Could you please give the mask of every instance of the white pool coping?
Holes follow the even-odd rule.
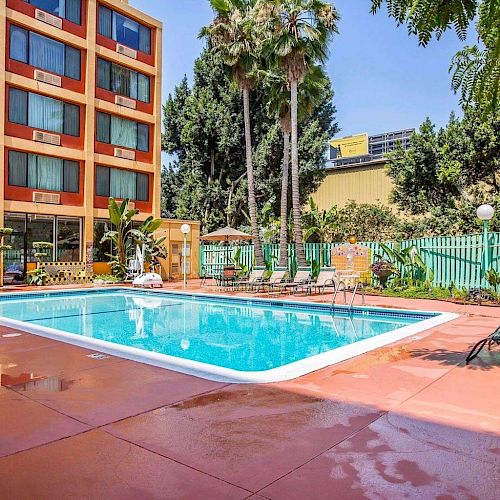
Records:
[[[111,342],[84,336],[8,318],[0,317],[0,325],[71,344],[88,349],[95,350],[111,355],[163,368],[214,381],[232,383],[271,383],[293,379],[401,340],[408,337],[418,334],[459,317],[459,314],[431,311],[409,310],[356,306],[356,310],[393,312],[431,314],[435,316],[401,328],[365,339],[278,367],[263,371],[240,371],[200,362],[113,343]],[[94,290],[109,291],[131,290],[141,294],[141,289],[107,287],[59,290],[28,292],[16,292],[12,294],[21,297],[38,294],[90,293]],[[201,296],[215,299],[220,298],[244,301],[249,304],[268,303],[274,299],[235,297],[231,296],[160,290],[154,290],[155,294]],[[283,304],[308,307],[314,310],[314,305],[327,305],[302,301],[279,301]]]

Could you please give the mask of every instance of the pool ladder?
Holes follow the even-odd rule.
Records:
[[[346,293],[348,288],[344,281],[340,281],[336,287],[332,298],[332,302],[331,307],[335,307],[337,297],[342,285],[342,289],[344,297],[344,304],[347,304],[347,298]],[[349,308],[352,309],[353,307],[354,301],[357,293],[360,288],[362,289],[362,285],[358,282],[357,282],[352,290],[352,294],[351,299],[349,304]],[[361,293],[362,299],[362,305],[365,305],[365,300],[364,293]]]

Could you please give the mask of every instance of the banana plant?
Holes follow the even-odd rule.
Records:
[[[395,274],[399,277],[399,281],[407,285],[413,285],[417,282],[424,280],[429,269],[423,260],[418,248],[414,245],[401,249],[400,244],[397,244],[394,249],[383,243],[379,245],[383,253],[375,255],[380,259],[385,258],[391,261],[391,262],[396,269]]]
[[[132,221],[134,216],[138,214],[140,210],[128,208],[129,200],[125,198],[119,205],[114,198],[110,197],[108,204],[109,217],[114,229],[105,233],[100,241],[102,243],[111,241],[113,245],[114,253],[109,254],[111,260],[110,264],[114,274],[120,279],[124,279],[127,274],[127,260],[132,250],[133,241],[131,235],[133,228]]]
[[[494,268],[490,269],[485,273],[485,277],[487,281],[491,287],[495,292],[497,294],[500,287],[500,273],[494,269],[492,269]]]
[[[154,266],[158,265],[157,257],[165,258],[168,253],[164,244],[166,237],[155,238],[154,233],[160,228],[162,221],[161,219],[156,219],[150,215],[139,228],[130,230],[130,234],[135,244],[143,245],[145,253],[145,261],[150,263]]]

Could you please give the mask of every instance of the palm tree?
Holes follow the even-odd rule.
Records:
[[[261,0],[256,6],[258,24],[268,33],[265,53],[267,57],[274,58],[278,65],[282,67],[290,86],[291,142],[291,165],[292,201],[297,262],[300,267],[305,265],[305,258],[301,222],[298,146],[298,88],[307,73],[310,66],[316,62],[323,63],[326,59],[329,39],[332,34],[338,32],[337,23],[339,16],[335,8],[328,2],[321,0],[275,0],[271,1]]]
[[[253,22],[252,9],[255,4],[255,0],[209,0],[215,14],[212,24],[202,29],[199,35],[208,39],[212,51],[221,57],[225,64],[230,67],[233,80],[242,91],[243,97],[245,140],[249,213],[251,222],[256,264],[260,266],[264,265],[264,260],[257,217],[257,209],[255,193],[253,167],[250,110],[250,92],[255,84],[255,77],[254,72],[257,66],[259,55],[259,45]]]
[[[272,116],[276,116],[279,120],[283,135],[283,164],[280,209],[280,257],[279,266],[287,266],[288,248],[288,195],[289,173],[291,121],[290,96],[289,85],[283,70],[276,68],[265,73],[264,79],[267,89],[267,111]],[[308,119],[322,101],[329,82],[321,66],[314,65],[310,67],[299,90],[298,103],[298,119],[300,123]]]
[[[336,206],[331,207],[329,210],[320,210],[314,201],[312,197],[309,200],[310,211],[304,214],[304,225],[306,226],[306,230],[304,234],[304,240],[308,241],[311,237],[316,236],[321,245],[320,252],[320,266],[323,266],[324,254],[323,244],[329,240],[332,234],[338,227],[338,216]]]

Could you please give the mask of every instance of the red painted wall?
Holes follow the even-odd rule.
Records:
[[[141,162],[152,163],[153,159],[154,130],[154,126],[148,124],[149,128],[149,150],[150,151],[146,152],[135,150],[135,160]],[[114,150],[116,147],[121,148],[121,146],[98,142],[95,134],[95,152],[97,153],[109,155],[114,157]],[[126,160],[122,160],[126,163],[131,160]],[[96,128],[96,135],[97,133],[97,126]],[[128,148],[122,148],[125,149],[130,149]]]
[[[34,130],[39,130],[32,127],[12,123],[8,121],[9,109],[9,94],[8,90],[9,88],[7,85],[5,97],[5,134],[9,136],[17,137],[29,140],[32,140]],[[80,136],[76,137],[64,134],[59,134],[61,138],[61,147],[73,148],[82,150],[84,145],[85,115],[84,106],[79,105],[80,109]],[[51,133],[53,132],[47,131],[47,132]]]
[[[32,202],[33,198],[32,197],[33,192],[38,191],[56,193],[60,195],[61,205],[79,206],[83,206],[84,196],[84,162],[79,162],[80,167],[79,172],[79,193],[70,193],[55,191],[35,189],[25,187],[11,186],[8,183],[8,154],[9,150],[6,149],[4,159],[6,167],[5,170],[4,184],[5,188],[5,199],[10,200]]]
[[[81,11],[81,17],[82,25],[78,25],[64,19],[63,20],[63,30],[81,37],[82,38],[86,38],[87,12],[87,0],[82,0]],[[7,0],[7,7],[20,12],[33,18],[35,17],[35,13],[36,7],[22,0]]]
[[[154,82],[154,78],[151,78],[150,89],[150,103],[145,103],[141,101],[136,100],[137,105],[136,110],[152,115],[154,110],[153,111],[154,87],[153,89]],[[115,104],[115,96],[119,94],[117,94],[107,90],[96,87],[95,92],[96,98],[98,98]],[[125,110],[128,108],[122,108]]]
[[[155,65],[155,59],[156,39],[157,33],[155,28],[144,24],[141,20],[137,19],[136,21],[151,29],[151,54],[146,54],[137,50],[137,60],[153,66]],[[96,43],[109,49],[113,51],[116,51],[117,42],[100,34],[99,33],[99,27],[97,27]],[[130,17],[127,13],[119,11],[115,9],[117,13],[118,12],[128,17]],[[97,13],[97,24],[99,24],[99,16]],[[97,9],[99,9],[99,4],[97,4]]]
[[[152,211],[153,188],[154,178],[154,174],[148,174],[149,178],[149,202],[132,200],[135,204],[135,207],[142,212],[151,213]],[[94,189],[94,208],[100,208],[107,209],[108,207],[109,198],[95,195],[95,187]],[[124,170],[135,171],[132,169],[122,169]],[[116,168],[115,166],[110,168]],[[96,165],[94,168],[98,167]]]
[[[10,22],[7,23],[6,48],[6,70],[26,77],[32,79],[34,78],[34,72],[36,68],[34,66],[18,61],[10,59],[9,55],[10,53],[10,38],[9,34],[10,30]],[[81,53],[81,80],[79,81],[59,75],[62,80],[62,88],[85,94],[86,57],[86,51],[80,49]],[[44,32],[40,34],[45,36]]]

